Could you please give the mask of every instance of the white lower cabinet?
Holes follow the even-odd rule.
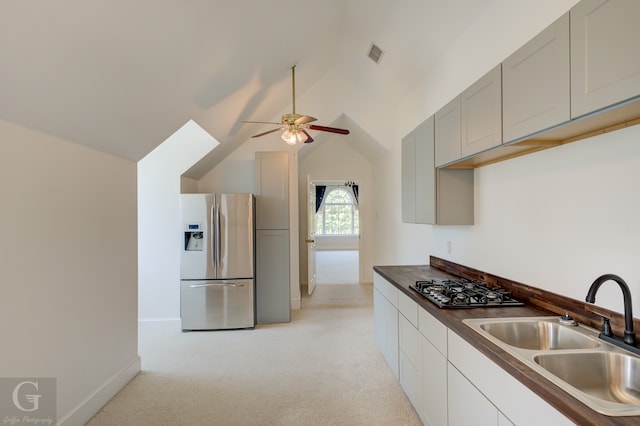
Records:
[[[448,334],[448,361],[453,366],[499,410],[514,424],[520,426],[535,426],[543,424],[555,425],[572,425],[572,422],[541,398],[455,333],[449,329]],[[449,414],[451,423],[451,410]]]
[[[402,388],[414,407],[417,413],[421,413],[422,407],[421,342],[420,335],[417,329],[400,313],[399,318],[399,380]]]
[[[450,363],[447,364],[448,387],[447,393],[448,426],[466,426],[470,425],[483,426],[498,426],[498,409],[469,381]]]
[[[397,289],[378,274],[374,273],[374,332],[376,345],[395,377],[399,380],[399,349],[398,322],[397,297]]]
[[[422,420],[425,425],[434,426],[447,425],[447,359],[436,348],[430,341],[423,337],[422,344],[422,411],[418,411]]]
[[[374,272],[374,321],[376,345],[425,425],[435,426],[448,425],[464,425],[521,426],[547,424],[557,426],[574,424],[562,414],[442,323],[396,287]]]
[[[498,412],[498,426],[515,426],[502,412]]]

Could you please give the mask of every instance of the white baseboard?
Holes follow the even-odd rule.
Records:
[[[291,299],[291,309],[296,310],[302,309],[301,308],[301,299]]]
[[[113,376],[86,398],[76,407],[64,416],[58,420],[57,424],[61,426],[63,425],[68,426],[84,425],[90,419],[130,381],[141,371],[141,358],[137,355],[131,362]]]

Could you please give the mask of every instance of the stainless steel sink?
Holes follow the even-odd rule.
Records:
[[[596,348],[600,346],[599,342],[566,326],[547,320],[535,319],[537,320],[526,320],[494,321],[484,323],[480,325],[480,328],[497,339],[509,345],[524,349],[533,350],[552,350],[575,349]]]
[[[598,338],[599,331],[583,325],[569,326],[558,323],[559,317],[520,317],[518,318],[487,318],[469,319],[462,321],[468,326],[592,409],[606,415],[617,416],[640,415],[640,357],[602,340]]]
[[[587,352],[583,353],[551,354],[536,355],[533,360],[539,365],[560,379],[581,391],[597,398],[619,404],[625,404],[640,405],[640,359],[635,356],[611,352]]]

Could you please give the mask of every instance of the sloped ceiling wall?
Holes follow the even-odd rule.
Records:
[[[202,0],[155,2],[151,0],[96,2],[61,0],[54,2],[0,2],[0,119],[132,160],[141,159],[191,118],[222,143],[189,174],[200,177],[258,130],[241,125],[242,120],[272,121],[291,108],[289,70],[294,63],[298,65],[297,93],[302,94],[329,72],[337,72],[349,90],[325,100],[329,113],[318,117],[325,125],[343,113],[358,121],[369,133],[381,139],[361,118],[371,111],[356,111],[351,99],[368,99],[375,107],[374,123],[388,112],[397,96],[404,96],[447,47],[490,0],[386,0],[378,3],[365,0],[262,0]],[[382,62],[375,66],[365,55],[373,41],[385,50]],[[309,113],[320,114],[318,97]]]

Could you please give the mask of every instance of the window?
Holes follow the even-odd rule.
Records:
[[[358,235],[359,231],[359,214],[354,201],[354,197],[350,190],[338,187],[330,190],[316,214],[316,235]]]

